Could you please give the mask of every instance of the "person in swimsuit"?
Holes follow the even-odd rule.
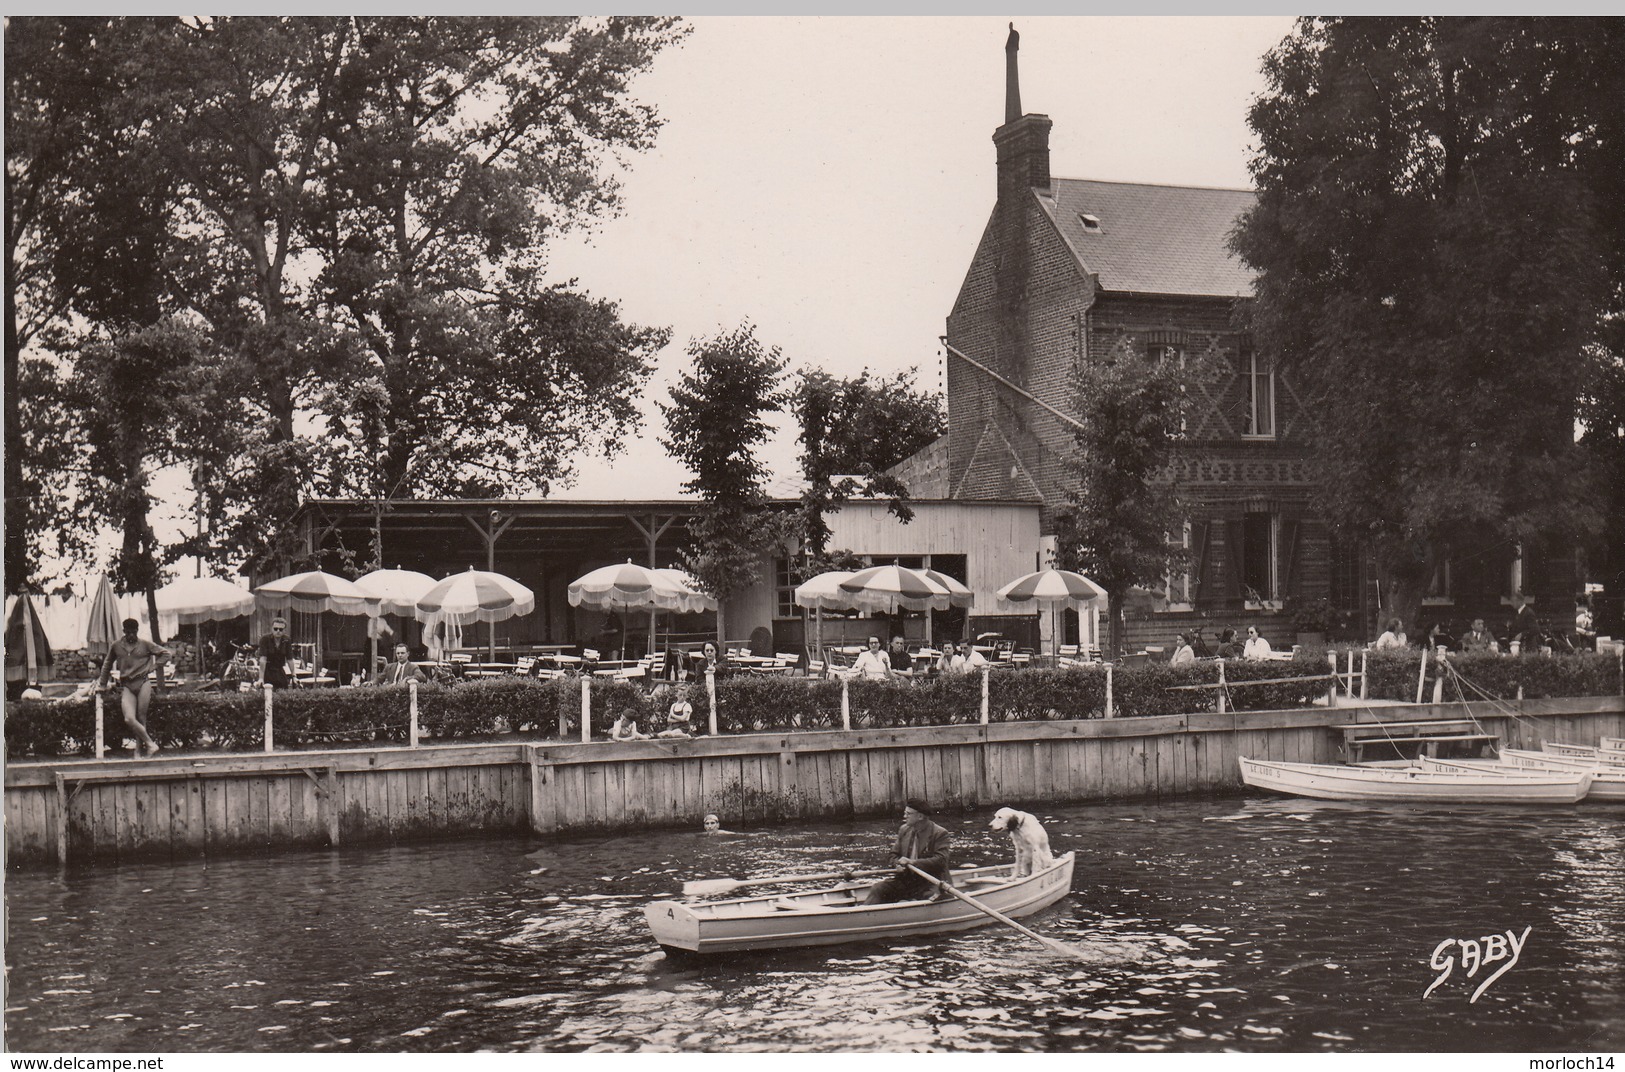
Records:
[[[159,746],[151,737],[145,724],[152,694],[151,676],[155,671],[161,673],[161,660],[169,660],[170,650],[138,637],[139,622],[135,619],[127,619],[123,621],[123,636],[111,645],[99,678],[99,687],[105,688],[116,669],[120,691],[120,700],[125,724],[139,739],[138,749],[144,746],[145,752],[149,756],[159,751]]]

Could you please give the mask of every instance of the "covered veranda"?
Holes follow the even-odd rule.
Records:
[[[495,624],[492,638],[483,624],[463,627],[459,647],[515,654],[546,646],[599,649],[606,657],[635,658],[649,652],[652,629],[657,651],[669,644],[695,641],[714,627],[714,614],[661,614],[655,619],[646,611],[606,612],[569,606],[566,589],[571,581],[597,567],[627,561],[654,567],[675,566],[697,503],[689,500],[629,501],[505,500],[309,500],[294,519],[310,567],[348,575],[376,558],[384,567],[417,570],[438,579],[472,568],[503,573],[534,590],[536,610]],[[368,646],[364,620],[338,621],[338,635],[328,646],[357,653]],[[413,644],[423,642],[421,623],[393,619],[397,638]]]

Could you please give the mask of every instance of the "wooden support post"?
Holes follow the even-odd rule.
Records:
[[[1329,650],[1327,654],[1330,668],[1330,677],[1328,685],[1327,703],[1328,709],[1335,708],[1337,704],[1338,670],[1336,650]]]
[[[1225,669],[1225,661],[1221,657],[1218,661],[1218,668],[1217,711],[1221,714],[1226,713],[1228,705]]]
[[[1359,697],[1362,702],[1368,698],[1368,650],[1362,648],[1360,663],[1360,680]],[[1351,652],[1351,663],[1352,661],[1352,650]]]
[[[318,800],[318,816],[326,831],[330,847],[337,848],[340,843],[340,818],[339,777],[336,767],[321,768],[320,789]]]
[[[843,673],[840,678],[841,690],[841,721],[843,730],[851,730],[849,693],[849,677]]]
[[[1430,649],[1424,644],[1419,671],[1415,703],[1422,704],[1425,679],[1429,659]]]
[[[56,860],[59,865],[65,865],[67,861],[68,847],[69,816],[68,809],[69,803],[66,791],[64,775],[59,771],[55,771],[54,778],[58,811],[56,830]]]
[[[1114,718],[1113,705],[1113,665],[1110,661],[1105,666],[1106,678],[1104,718],[1109,719]]]
[[[540,758],[541,752],[539,747],[534,745],[527,748],[530,786],[528,817],[531,830],[538,834],[551,832],[552,825],[543,821],[547,811],[547,791],[549,783],[548,773],[551,766],[542,762]]]
[[[989,667],[984,666],[981,671],[980,694],[980,723],[986,726],[989,722]]]
[[[264,752],[269,753],[274,752],[273,719],[273,695],[274,689],[272,685],[266,683],[263,687],[264,705],[264,721],[263,738]]]
[[[714,737],[718,734],[717,700],[714,668],[708,667],[706,673],[706,684],[709,711],[708,726],[709,734]]]
[[[409,691],[409,747],[416,748],[419,742],[418,682],[414,679],[408,681]]]
[[[104,697],[102,691],[98,690],[95,694],[94,715],[95,722],[94,729],[94,755],[97,760],[103,759],[105,754],[105,728]]]
[[[591,673],[583,673],[581,679],[581,720],[580,731],[582,743],[590,743],[592,738],[591,721]]]
[[[1442,654],[1437,657],[1438,671],[1435,677],[1432,700],[1433,704],[1441,704],[1443,700],[1443,689],[1445,673],[1445,658]]]
[[[1620,673],[1620,694],[1625,697],[1625,641],[1617,639],[1614,641],[1616,656],[1618,657]]]

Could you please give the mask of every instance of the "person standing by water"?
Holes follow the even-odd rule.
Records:
[[[951,885],[950,836],[946,830],[933,822],[929,805],[922,798],[910,798],[905,803],[903,824],[899,831],[890,865],[899,869],[896,874],[878,883],[870,890],[863,903],[869,905],[930,898],[937,891],[935,886],[906,868],[910,865]]]
[[[144,746],[148,756],[160,751],[159,746],[151,737],[145,724],[152,694],[151,674],[162,673],[160,660],[167,660],[171,654],[168,649],[138,637],[139,623],[136,619],[125,619],[122,624],[123,635],[110,646],[99,679],[98,686],[105,689],[116,666],[120,690],[120,700],[125,724],[139,739],[138,748]]]
[[[287,621],[279,616],[273,619],[270,633],[261,636],[258,645],[259,674],[257,683],[262,686],[268,684],[276,688],[287,688],[290,683],[290,666],[292,658],[291,642],[287,635]]]

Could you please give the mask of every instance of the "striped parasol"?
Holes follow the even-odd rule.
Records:
[[[273,610],[293,609],[309,613],[333,612],[345,615],[378,614],[379,601],[348,580],[322,571],[308,571],[271,581],[254,588],[254,594],[259,604]]]
[[[1044,605],[1071,604],[1080,610],[1096,601],[1104,601],[1107,597],[1106,591],[1083,575],[1070,571],[1049,568],[1018,578],[997,591],[998,598],[1010,603],[1035,603]]]
[[[688,575],[678,570],[663,570],[640,566],[629,561],[594,570],[570,583],[567,589],[567,599],[571,606],[628,610],[641,609],[681,611],[699,605],[703,609],[715,609],[715,601],[695,588]]]
[[[470,569],[437,582],[417,603],[415,613],[420,620],[428,621],[428,615],[440,615],[442,620],[458,625],[480,622],[492,623],[532,612],[535,606],[534,594],[530,589],[514,579],[498,573]]]
[[[853,576],[852,571],[831,571],[814,576],[794,589],[794,601],[796,605],[811,609],[845,610],[851,608],[851,599],[849,594],[841,590],[840,584]]]
[[[105,656],[111,646],[122,634],[121,620],[118,609],[116,596],[109,578],[103,574],[89,608],[85,647],[88,652],[98,657]]]
[[[680,569],[667,567],[654,570],[656,574],[667,579],[680,593],[681,605],[675,608],[679,613],[692,613],[717,610],[717,603],[714,597],[701,590],[692,576]]]
[[[975,597],[970,589],[953,577],[933,569],[926,568],[917,571],[923,576],[948,592],[950,606],[964,608],[974,605]]]
[[[896,612],[900,609],[921,610],[929,608],[944,610],[951,604],[949,592],[917,571],[896,565],[872,567],[859,571],[838,585],[839,590],[851,597],[850,608],[862,610]]]

